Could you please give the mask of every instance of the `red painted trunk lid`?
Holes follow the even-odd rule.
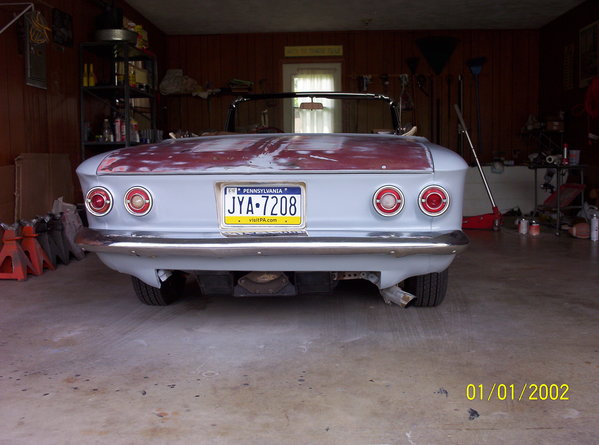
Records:
[[[381,171],[433,172],[432,155],[423,143],[415,139],[389,135],[345,134],[251,134],[200,137],[191,139],[168,140],[161,143],[125,148],[113,152],[103,159],[98,168],[98,174],[147,174],[244,173],[310,171]]]

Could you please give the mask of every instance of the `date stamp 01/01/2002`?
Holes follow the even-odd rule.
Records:
[[[495,383],[491,385],[477,384],[468,384],[466,387],[466,398],[469,400],[485,400],[490,401],[494,399],[499,400],[528,401],[549,400],[554,401],[561,400],[565,401],[570,400],[568,395],[570,388],[568,384],[545,384],[525,383],[521,385],[509,384],[501,384]]]

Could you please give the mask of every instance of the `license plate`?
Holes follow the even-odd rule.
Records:
[[[222,220],[225,226],[253,226],[302,227],[304,223],[304,208],[305,194],[303,185],[295,184],[285,185],[227,185],[222,188],[222,201],[223,215]]]

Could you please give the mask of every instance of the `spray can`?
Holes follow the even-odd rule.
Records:
[[[599,241],[599,218],[597,214],[598,213],[593,213],[593,214],[591,218],[590,229],[590,237],[591,241]]]
[[[122,133],[122,120],[121,118],[118,114],[115,118],[114,122],[115,136],[115,140],[116,142],[120,142],[124,140]]]
[[[528,233],[529,223],[527,219],[525,218],[521,218],[519,221],[518,226],[518,230],[519,234],[524,235],[525,235]]]
[[[540,226],[539,222],[538,222],[533,219],[530,224],[529,231],[529,235],[534,236],[539,236],[540,234]]]

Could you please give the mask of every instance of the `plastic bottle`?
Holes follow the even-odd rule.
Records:
[[[590,237],[591,241],[599,241],[599,218],[596,212],[591,216],[590,229]]]
[[[134,87],[138,86],[137,85],[136,80],[136,74],[135,67],[130,65],[129,68],[129,86]]]
[[[124,136],[122,132],[122,118],[117,114],[115,117],[114,121],[114,125],[115,133],[114,139],[116,142],[120,142],[124,140]]]
[[[109,121],[106,117],[103,122],[102,135],[102,141],[105,142],[114,142],[114,135]]]
[[[131,118],[131,142],[134,142],[139,143],[140,141],[140,137],[138,123],[135,119]]]
[[[89,79],[88,64],[84,64],[83,71],[82,86],[84,87],[88,87],[89,85]]]
[[[93,64],[90,64],[89,66],[88,85],[88,86],[92,87],[96,86],[96,76],[93,69]]]
[[[562,165],[567,165],[569,164],[568,151],[568,144],[564,144],[563,147]]]

